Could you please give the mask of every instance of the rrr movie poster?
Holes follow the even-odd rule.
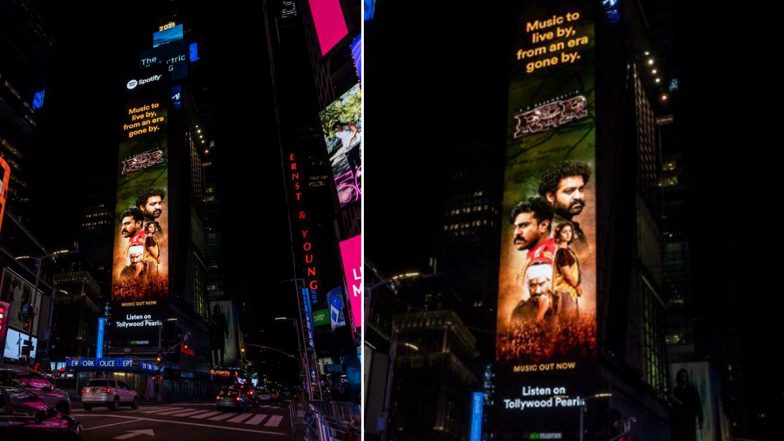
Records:
[[[168,220],[168,174],[166,124],[168,119],[165,101],[154,98],[134,99],[126,108],[126,117],[122,125],[122,138],[119,149],[119,157],[115,236],[112,279],[112,300],[123,317],[129,312],[128,308],[151,307],[166,299],[168,291],[169,257],[168,248],[169,227]],[[132,326],[148,327],[142,323]]]
[[[567,372],[577,370],[580,361],[592,359],[596,350],[596,239],[595,98],[593,64],[594,29],[588,12],[576,3],[541,3],[529,9],[519,24],[522,36],[513,54],[516,68],[510,87],[500,264],[496,358],[511,372],[522,374],[542,371]]]

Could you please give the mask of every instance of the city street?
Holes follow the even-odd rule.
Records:
[[[72,415],[83,424],[85,441],[96,440],[162,440],[187,439],[196,441],[201,440],[288,440],[293,439],[290,426],[289,408],[265,405],[249,409],[245,412],[217,411],[213,403],[197,403],[189,402],[160,405],[141,405],[136,411],[123,406],[118,412],[104,408],[96,408],[89,412],[82,409],[80,403],[75,403]]]

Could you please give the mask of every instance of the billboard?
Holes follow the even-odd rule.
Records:
[[[184,78],[188,75],[188,67],[192,49],[186,40],[182,40],[140,53],[139,58],[139,68],[147,68],[158,65],[163,65],[169,73],[169,77],[172,81]]]
[[[22,357],[26,357],[29,359],[35,359],[37,347],[37,338],[33,337],[26,333],[23,333],[13,329],[8,329],[3,355],[6,358],[14,360],[18,360]],[[31,346],[29,357],[24,354],[24,347],[26,342],[30,342]]]
[[[360,328],[362,325],[362,295],[363,297],[361,246],[362,246],[361,235],[357,235],[352,238],[340,242],[340,247],[347,289],[348,289],[348,298],[352,313],[355,327]]]
[[[348,31],[340,0],[309,0],[309,3],[321,51],[322,56],[326,55],[333,47],[339,43],[341,39],[347,35]]]
[[[516,70],[510,87],[505,178],[504,182],[502,236],[499,283],[498,325],[496,357],[499,362],[511,364],[516,372],[537,372],[543,363],[560,362],[552,368],[558,371],[577,370],[580,361],[592,359],[596,350],[596,275],[595,124],[594,118],[595,100],[593,69],[593,23],[587,16],[590,6],[584,10],[573,4],[559,6],[549,2],[527,10],[521,27],[525,32],[515,52]]]
[[[361,89],[358,83],[339,98],[324,109],[320,114],[320,119],[338,195],[341,206],[353,202],[359,201],[361,197],[362,151]]]
[[[8,194],[8,188],[10,181],[11,172],[10,167],[6,161],[0,156],[0,226],[2,226],[7,198]]]
[[[12,270],[5,268],[3,273],[2,282],[0,286],[0,300],[6,302],[10,305],[7,314],[7,326],[22,332],[34,335],[38,334],[39,313],[43,292],[39,289],[37,295],[34,295],[34,285],[28,282]]]
[[[724,440],[730,438],[729,424],[723,412],[719,377],[708,362],[691,362],[687,363],[675,363],[671,365],[672,402],[671,423],[673,439],[690,439],[698,441]]]
[[[169,287],[169,242],[168,179],[167,100],[158,98],[154,92],[130,99],[125,111],[126,118],[121,125],[121,136],[117,174],[117,196],[115,210],[115,241],[112,270],[112,340],[114,344],[149,346],[158,345],[158,327],[162,325],[161,305],[167,300]],[[163,86],[150,86],[149,92],[157,91]],[[146,90],[135,88],[129,92],[134,93]]]
[[[238,359],[238,348],[239,346],[237,328],[237,315],[232,301],[211,301],[210,306],[211,311],[209,324],[212,359],[213,366],[227,367],[236,364]]]
[[[182,40],[183,36],[183,25],[179,24],[153,33],[153,47],[156,48],[160,46],[180,40]]]

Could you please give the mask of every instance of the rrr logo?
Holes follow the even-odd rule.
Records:
[[[573,121],[581,119],[587,116],[588,112],[586,108],[587,100],[584,96],[580,95],[575,97],[564,100],[559,100],[543,105],[532,110],[515,115],[514,117],[517,123],[515,132],[513,136],[516,140],[524,135],[528,135],[559,127]]]

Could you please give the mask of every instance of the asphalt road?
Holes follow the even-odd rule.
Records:
[[[172,441],[179,440],[198,441],[291,440],[295,439],[291,432],[289,411],[288,407],[264,406],[250,408],[246,412],[218,411],[213,403],[174,403],[162,405],[141,405],[136,411],[124,406],[118,411],[112,411],[106,408],[95,408],[89,412],[82,409],[79,403],[74,403],[73,416],[83,424],[84,441],[111,440],[150,441],[159,440]]]

